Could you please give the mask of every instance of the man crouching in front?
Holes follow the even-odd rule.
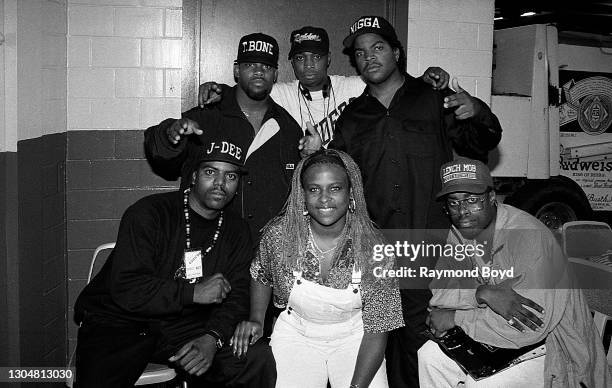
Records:
[[[149,362],[164,363],[184,372],[192,386],[211,383],[229,387],[274,387],[276,374],[275,365],[268,343],[261,343],[244,358],[234,357],[227,343],[237,323],[249,317],[249,268],[252,257],[252,245],[248,228],[239,216],[224,210],[236,193],[243,172],[244,152],[228,152],[237,146],[223,147],[224,139],[211,139],[190,162],[193,169],[190,185],[186,190],[152,195],[138,201],[127,209],[122,218],[115,247],[100,272],[78,297],[75,308],[75,320],[80,324],[76,354],[76,387],[132,387]]]
[[[431,311],[427,321],[435,340],[426,342],[418,351],[419,377],[422,387],[455,387],[462,382],[466,388],[483,387],[610,387],[612,383],[602,346],[581,289],[576,289],[560,246],[550,230],[536,218],[514,207],[497,202],[489,169],[479,161],[461,158],[441,166],[442,189],[437,195],[452,223],[447,240],[448,244],[482,247],[466,258],[440,257],[436,269],[473,270],[478,276],[432,280]],[[458,352],[456,344],[449,346],[449,337],[464,338],[461,342],[470,346],[489,349],[488,355],[475,362],[466,362],[476,351]],[[508,279],[486,275],[492,273],[510,273],[515,277]],[[505,354],[508,360],[500,363],[500,354]],[[477,343],[464,339],[466,335]]]

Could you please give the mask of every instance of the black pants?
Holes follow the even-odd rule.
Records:
[[[419,388],[417,350],[426,342],[426,338],[419,334],[426,329],[425,321],[428,313],[427,308],[431,295],[431,291],[424,289],[400,289],[405,326],[389,333],[386,350],[386,362],[388,379],[390,388]]]
[[[76,354],[76,365],[75,388],[132,387],[149,362],[168,364],[167,360],[185,343],[199,336],[199,333],[188,338],[170,338],[154,326],[145,324],[121,323],[105,318],[88,316],[79,330]],[[188,377],[191,387],[212,383],[220,384],[227,387],[274,388],[276,379],[276,368],[271,349],[264,339],[249,348],[246,357],[238,358],[232,355],[230,346],[225,346],[217,352],[209,370],[202,377]]]

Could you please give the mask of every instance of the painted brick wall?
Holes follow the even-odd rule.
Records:
[[[36,1],[17,2],[17,37],[14,51],[9,49],[9,57],[16,57],[16,74],[10,73],[6,76],[17,78],[17,128],[7,128],[7,130],[17,130],[19,140],[35,139],[48,134],[66,132],[66,32],[67,26],[65,2],[48,0],[38,0]]]
[[[143,149],[143,130],[167,117],[179,117],[181,109],[181,55],[182,17],[181,0],[70,0],[68,6],[68,135],[66,177],[68,280],[68,302],[69,314],[68,327],[69,347],[72,351],[76,342],[76,326],[72,320],[74,302],[85,284],[89,263],[95,247],[103,243],[115,240],[120,218],[127,207],[143,196],[176,188],[177,183],[165,181],[152,173],[145,159]]]
[[[112,0],[100,1],[72,0],[68,6],[68,130],[114,129],[121,130],[143,129],[166,118],[180,113],[181,83],[181,46],[182,24],[181,1]]]
[[[492,65],[494,0],[409,0],[408,41],[407,49],[408,73],[421,75],[428,66],[440,66],[457,78],[461,87],[490,104]]]

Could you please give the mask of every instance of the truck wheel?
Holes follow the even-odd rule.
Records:
[[[547,226],[550,230],[560,230],[562,226],[565,222],[578,220],[578,216],[571,205],[565,202],[548,202],[535,211],[534,216]]]
[[[573,182],[566,182],[562,177],[544,181],[534,181],[530,182],[524,186],[505,202],[522,209],[533,215],[546,225],[549,229],[559,232],[564,223],[570,221],[589,219],[592,215],[592,211],[589,203],[586,197],[580,188]]]

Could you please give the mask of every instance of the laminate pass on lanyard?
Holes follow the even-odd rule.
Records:
[[[185,278],[189,280],[199,278],[203,276],[202,263],[202,253],[200,249],[194,249],[192,250],[185,250],[184,255],[185,274]]]

